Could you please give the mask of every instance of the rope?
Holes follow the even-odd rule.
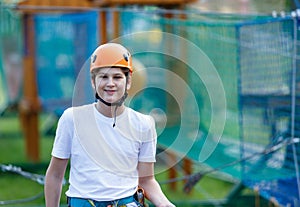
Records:
[[[266,155],[276,151],[288,145],[298,143],[300,142],[300,138],[291,138],[289,139],[285,139],[277,142],[277,144],[272,144],[268,147],[264,149],[264,150],[260,152],[254,153],[250,155],[235,161],[227,163],[216,168],[214,168],[205,172],[199,172],[189,176],[187,182],[184,187],[184,191],[187,193],[190,192],[193,187],[204,175],[214,172],[219,171],[230,166],[252,159],[254,157],[261,155]]]
[[[33,196],[26,198],[22,199],[12,200],[0,201],[0,205],[7,205],[16,204],[28,202],[33,201],[43,196],[44,192],[43,191]]]
[[[12,164],[6,165],[0,164],[0,167],[3,172],[12,172],[20,175],[24,177],[32,180],[42,185],[44,185],[45,176],[43,175],[35,174],[28,172],[23,171],[20,167],[15,166],[11,165]]]
[[[275,143],[273,143],[269,146],[267,146],[264,150],[260,152],[254,153],[246,157],[230,162],[215,168],[202,172],[198,172],[193,174],[171,179],[161,182],[159,183],[162,184],[166,184],[174,182],[183,181],[187,181],[184,187],[184,192],[189,193],[191,190],[197,183],[199,181],[206,175],[215,172],[219,171],[223,169],[251,159],[257,156],[262,155],[266,155],[276,151],[291,144],[295,144],[300,142],[300,138],[288,138],[290,139],[285,139],[279,140]]]
[[[45,184],[45,177],[44,175],[36,174],[24,171],[19,167],[11,165],[12,164],[6,165],[0,164],[0,167],[1,171],[6,172],[10,172],[18,174],[26,178],[38,183],[38,184],[43,185]],[[44,192],[42,191],[35,195],[30,197],[21,199],[0,201],[0,205],[16,204],[21,203],[29,202],[37,199],[43,196],[44,194]],[[66,183],[66,180],[63,180],[63,185],[67,184]]]

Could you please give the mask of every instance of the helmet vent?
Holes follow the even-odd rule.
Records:
[[[92,59],[92,63],[94,63],[96,61],[97,57],[97,56],[98,55],[94,54],[91,59]]]
[[[128,62],[129,56],[128,54],[123,54],[123,56],[126,62]]]

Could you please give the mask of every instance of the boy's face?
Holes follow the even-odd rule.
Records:
[[[122,69],[118,68],[101,68],[97,73],[92,83],[98,94],[103,100],[109,103],[113,103],[119,101],[117,100],[121,99],[125,92],[126,82],[126,77]],[[129,74],[127,85],[127,90],[130,88],[131,84],[131,78]]]

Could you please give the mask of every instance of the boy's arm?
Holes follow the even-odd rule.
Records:
[[[159,184],[156,180],[154,176],[154,163],[143,162],[139,162],[138,166],[139,178],[139,187],[143,188],[144,189],[146,198],[154,204],[155,206],[160,207],[175,207],[175,205],[171,203],[163,193]]]
[[[46,174],[44,190],[45,193],[46,207],[59,207],[61,192],[62,188],[62,184],[64,177],[65,171],[68,163],[68,159],[61,159],[54,157],[52,157],[48,168]]]

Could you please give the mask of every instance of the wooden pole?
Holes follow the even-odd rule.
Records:
[[[25,139],[26,151],[26,155],[28,159],[34,162],[38,162],[40,160],[39,153],[39,141],[38,118],[38,114],[40,110],[40,106],[38,98],[35,67],[34,52],[35,48],[34,47],[34,22],[32,14],[25,14],[23,19],[24,23],[24,37],[25,49],[23,59],[24,64],[23,73],[23,98],[21,101],[19,106],[20,118],[23,129]]]
[[[183,162],[184,170],[185,175],[189,175],[192,174],[193,170],[192,169],[193,164],[191,160],[187,158],[184,158]],[[180,48],[182,59],[186,60],[187,59],[186,54],[187,56],[187,49],[185,44],[181,44],[180,46],[181,50]],[[184,65],[184,70],[181,70],[181,74],[180,74],[187,83],[188,81],[188,69],[186,65]],[[180,19],[185,20],[186,20],[186,15],[184,14],[180,14],[179,17]],[[180,9],[182,9],[184,8],[184,4],[181,4],[180,7]],[[181,33],[181,36],[185,38],[185,34],[183,33]]]
[[[176,163],[177,158],[175,154],[170,152],[167,153],[168,159],[168,163],[167,163],[169,166],[169,179],[171,180],[176,178],[177,176],[177,172],[176,167],[174,163]],[[177,183],[176,182],[172,182],[169,184],[169,188],[174,191],[176,191],[177,187]]]
[[[112,15],[113,23],[113,39],[114,39],[118,38],[120,34],[118,33],[120,33],[119,28],[119,11],[115,10],[115,12],[114,10]],[[115,6],[114,6],[115,8],[117,7]]]
[[[182,64],[174,63],[172,61],[171,65],[175,67],[172,67],[172,72],[173,72],[180,76],[183,80],[187,81],[188,80],[188,76],[187,72],[188,70],[186,65]],[[174,80],[170,79],[168,82],[168,87],[177,92],[180,96],[182,101],[184,101],[186,92]],[[192,174],[192,166],[193,164],[191,160],[187,158],[183,158],[183,165],[184,175],[188,175]],[[178,114],[178,109],[173,105],[172,100],[168,100],[168,108],[169,114]],[[182,45],[177,45],[180,47],[181,55],[182,59],[186,59],[187,49],[184,44],[180,44]],[[172,179],[177,175],[175,167],[172,167],[169,172],[169,178]],[[166,44],[169,50],[175,50],[174,45],[176,45],[176,43],[168,41]],[[173,117],[172,116],[173,120],[171,118],[171,124],[178,124],[180,120],[178,120],[178,117]],[[167,32],[172,33],[172,29],[173,29],[171,25],[166,25],[166,28],[165,28]],[[174,15],[171,13],[166,13],[165,16],[167,18],[174,18]],[[176,189],[176,185],[173,183],[171,183],[169,188]],[[186,15],[182,14],[178,16],[181,19],[186,19]],[[184,5],[183,5],[179,5],[179,8],[183,9]],[[178,104],[183,107],[184,103],[182,102]],[[184,34],[180,34],[184,37],[186,35]]]
[[[103,44],[107,42],[107,15],[106,17],[107,12],[105,11],[100,11],[99,19],[100,27],[100,43]]]
[[[260,207],[260,201],[259,192],[259,188],[258,187],[254,187],[255,202],[255,207]]]
[[[184,158],[183,161],[183,167],[185,175],[191,175],[193,172],[192,168],[193,164],[193,163],[190,159],[186,158]]]

